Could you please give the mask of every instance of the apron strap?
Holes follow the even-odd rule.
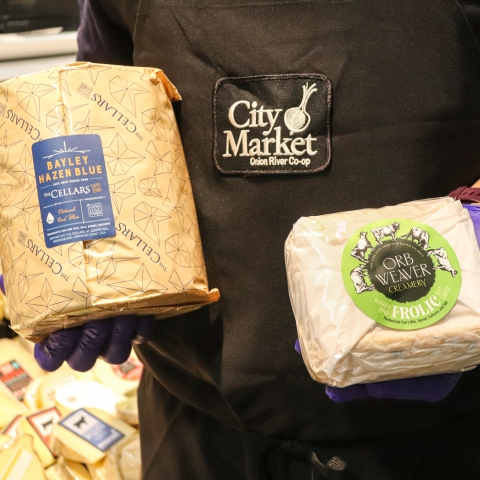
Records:
[[[325,452],[317,449],[314,452],[307,444],[299,442],[295,440],[290,440],[284,442],[275,448],[270,454],[267,460],[267,467],[272,480],[355,480],[346,470],[346,463],[338,457],[334,456],[332,457]]]

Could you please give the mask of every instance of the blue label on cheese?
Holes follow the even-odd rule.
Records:
[[[32,145],[36,181],[46,246],[50,248],[64,244],[115,236],[116,232],[103,151],[100,136],[95,134],[85,134],[56,137],[38,142]]]
[[[103,452],[104,452],[124,437],[124,434],[113,427],[104,422],[94,415],[83,409],[80,409],[75,411],[58,423]]]

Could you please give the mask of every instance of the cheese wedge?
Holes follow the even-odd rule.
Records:
[[[124,422],[99,409],[93,408],[77,409],[52,427],[52,446],[55,452],[65,458],[88,464],[93,464],[104,458],[109,450],[117,443],[135,434],[136,430]]]
[[[29,435],[24,435],[16,440],[11,446],[3,450],[0,448],[0,480],[45,480],[44,468],[41,462],[37,456],[33,448],[33,440]]]

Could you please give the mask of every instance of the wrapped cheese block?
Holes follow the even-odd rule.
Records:
[[[299,219],[286,241],[285,252],[290,299],[295,316],[303,359],[313,379],[332,386],[344,387],[352,384],[373,382],[466,370],[480,363],[480,254],[472,222],[468,213],[459,202],[447,197],[413,202],[377,209],[367,209]]]
[[[171,102],[180,100],[179,94],[161,70],[86,63],[76,63],[0,83],[0,251],[12,326],[21,335],[32,339],[58,329],[81,324],[86,321],[115,315],[121,312],[152,313],[161,318],[193,310],[218,299],[218,290],[209,291],[189,176]]]

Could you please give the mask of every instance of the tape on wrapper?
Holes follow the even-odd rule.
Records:
[[[86,63],[73,64],[10,80],[0,85],[0,251],[12,326],[21,335],[35,340],[52,331],[123,313],[155,314],[159,318],[185,313],[219,299],[218,289],[209,290],[192,192],[183,151],[171,103],[180,99],[178,92],[161,70]],[[69,135],[96,135],[101,137],[106,172],[116,234],[112,237],[66,243],[47,248],[45,231],[49,221],[43,224],[38,191],[43,194],[41,182],[51,180],[57,195],[67,196],[79,185],[93,186],[91,182],[72,184],[70,176],[75,177],[75,149],[67,146]],[[32,155],[32,145],[39,141],[63,136],[66,141],[64,151],[52,158],[41,178]],[[71,205],[60,204],[60,198],[51,221],[70,221]],[[94,204],[91,215],[102,215],[101,208]]]

